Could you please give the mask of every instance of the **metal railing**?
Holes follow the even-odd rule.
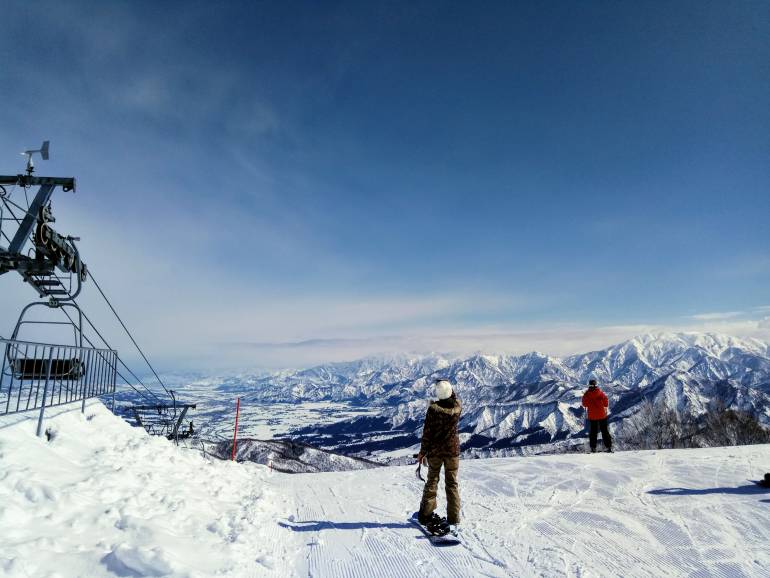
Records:
[[[41,436],[45,407],[53,407],[81,401],[84,412],[86,399],[112,394],[113,407],[117,372],[117,352],[113,350],[0,339],[0,346],[4,351],[0,376],[0,416],[40,409],[37,434]]]

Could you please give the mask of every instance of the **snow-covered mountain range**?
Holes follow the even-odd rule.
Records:
[[[246,397],[251,403],[342,401],[375,409],[377,413],[322,426],[309,426],[297,431],[303,440],[326,447],[364,454],[384,452],[412,446],[417,442],[433,380],[437,377],[450,379],[465,405],[461,425],[464,449],[506,449],[552,443],[584,436],[584,414],[579,401],[589,378],[597,379],[611,399],[611,422],[617,423],[638,411],[645,400],[675,408],[683,415],[697,416],[718,400],[728,407],[754,412],[765,425],[770,425],[770,348],[763,342],[714,334],[658,334],[641,336],[599,351],[559,358],[535,352],[519,356],[478,354],[460,359],[436,355],[362,359],[354,362],[328,364],[301,371],[290,371],[253,379]]]
[[[499,455],[561,451],[585,442],[585,417],[579,401],[590,377],[597,379],[611,400],[610,426],[622,437],[621,428],[650,401],[676,409],[684,417],[697,417],[715,404],[750,412],[770,427],[770,347],[761,341],[710,334],[647,334],[598,351],[558,358],[535,352],[522,355],[474,355],[460,358],[441,355],[403,355],[327,364],[303,370],[288,370],[268,375],[241,374],[223,378],[181,378],[172,381],[174,388],[186,402],[198,402],[198,408],[190,416],[207,441],[232,439],[236,396],[241,398],[240,436],[263,440],[288,439],[349,455],[389,461],[415,453],[434,378],[449,378],[464,404],[460,435],[465,453],[473,455]],[[120,397],[129,406],[132,399]]]

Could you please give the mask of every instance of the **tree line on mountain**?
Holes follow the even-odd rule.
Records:
[[[623,448],[628,449],[703,448],[708,447],[746,445],[770,443],[770,430],[762,426],[756,417],[748,412],[729,408],[721,401],[714,402],[706,413],[696,417],[683,415],[675,409],[662,404],[654,404],[649,400],[644,402],[640,411],[632,417],[625,420],[621,441]]]

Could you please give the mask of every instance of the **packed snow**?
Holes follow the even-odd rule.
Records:
[[[620,576],[767,577],[770,573],[770,492],[752,483],[770,469],[770,446],[571,455],[462,461],[460,473],[463,513],[461,546],[437,548],[406,520],[418,504],[422,486],[410,466],[317,474],[282,474],[256,464],[219,461],[150,436],[115,417],[96,400],[81,414],[79,408],[50,410],[46,423],[51,439],[35,437],[36,415],[8,416],[0,420],[0,577],[264,576],[368,577],[487,576]]]

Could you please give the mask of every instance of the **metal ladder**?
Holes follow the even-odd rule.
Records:
[[[70,291],[66,289],[64,285],[59,278],[51,275],[24,275],[25,281],[29,283],[38,293],[40,297],[53,297],[55,300],[62,296],[70,295]]]

